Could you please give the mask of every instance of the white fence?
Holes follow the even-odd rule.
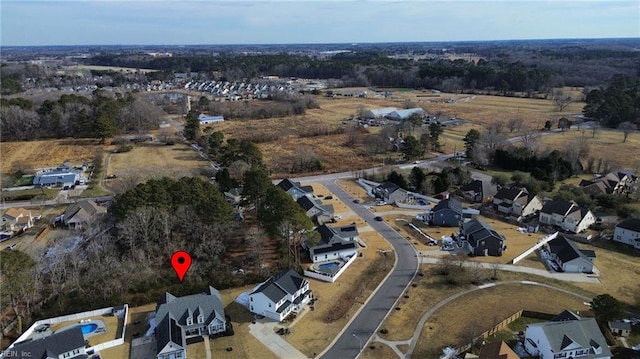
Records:
[[[431,210],[431,206],[427,205],[413,205],[400,202],[395,202],[395,205],[398,207],[407,209],[426,210]]]
[[[367,180],[361,178],[357,180],[357,183],[361,186],[366,190],[368,195],[372,197],[376,197],[373,193],[373,188],[378,186],[381,184],[379,183]]]
[[[321,273],[313,271],[305,270],[304,275],[309,277],[323,281],[332,283],[336,281],[340,276],[349,266],[356,258],[357,254],[351,257],[334,275],[329,274]]]
[[[33,333],[37,327],[43,324],[51,324],[49,325],[75,320],[79,320],[92,317],[104,315],[111,315],[115,307],[107,307],[109,308],[104,308],[52,318],[37,321],[30,327],[13,343],[4,351],[0,353],[0,359],[5,358],[5,353],[12,353],[7,349],[10,349],[17,343],[27,340]],[[88,351],[93,350],[95,352],[123,344],[126,330],[126,325],[129,313],[129,308],[127,304],[124,304],[124,312],[122,332],[120,337],[113,340],[101,343],[86,349]]]
[[[512,264],[514,264],[521,260],[551,240],[556,238],[559,232],[555,232],[546,236],[537,243],[535,245],[516,257],[512,260]]]

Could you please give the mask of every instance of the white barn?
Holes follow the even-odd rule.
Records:
[[[384,108],[380,108],[376,109],[368,110],[364,112],[363,117],[369,119],[383,118],[390,114],[391,113],[398,110],[394,107],[388,107]]]

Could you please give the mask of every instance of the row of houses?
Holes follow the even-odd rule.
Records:
[[[597,176],[593,179],[589,180],[583,180],[579,183],[578,187],[582,189],[585,193],[594,197],[605,194],[627,194],[633,192],[636,186],[640,184],[640,178],[634,173],[630,171],[614,171],[602,176]]]

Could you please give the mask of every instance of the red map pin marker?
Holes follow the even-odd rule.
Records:
[[[171,263],[173,268],[177,274],[180,281],[182,282],[184,277],[186,273],[190,267],[191,263],[191,257],[187,252],[183,251],[178,251],[173,254],[171,259]]]

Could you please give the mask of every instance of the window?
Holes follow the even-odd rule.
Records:
[[[269,307],[272,307],[271,303],[269,303]]]
[[[251,296],[250,301],[253,302],[253,297],[252,298]]]
[[[192,325],[193,323],[193,321],[191,317],[188,317],[186,320],[187,325]]]
[[[201,315],[199,315],[197,319],[198,323],[203,323],[204,321],[204,317]]]

